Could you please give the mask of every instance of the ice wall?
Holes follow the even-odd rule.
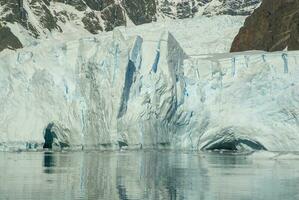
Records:
[[[197,57],[194,55],[188,56],[171,33],[164,32],[157,38],[157,34],[124,38],[120,32],[116,31],[112,34],[51,45],[47,44],[20,50],[15,53],[5,52],[0,55],[0,112],[0,150],[33,149],[41,149],[46,141],[53,141],[54,148],[87,149],[151,148],[198,149],[212,150],[217,149],[239,150],[246,149],[289,150],[299,150],[299,139],[298,135],[299,125],[299,89],[298,81],[299,73],[298,64],[299,52],[268,53],[258,52],[241,54],[221,54]]]
[[[298,121],[299,109],[299,87],[298,83],[299,73],[298,52],[278,52],[274,53],[254,52],[249,52],[242,54],[231,54],[215,55],[204,58],[195,58],[187,60],[184,67],[186,79],[188,82],[186,89],[189,95],[185,110],[189,109],[194,110],[198,125],[191,126],[193,129],[189,131],[191,140],[196,147],[200,149],[235,148],[240,149],[244,148],[265,149],[273,151],[299,151],[298,144],[299,125]],[[191,102],[198,102],[196,105]]]

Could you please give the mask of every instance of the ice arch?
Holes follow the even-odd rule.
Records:
[[[66,133],[65,135],[65,131],[61,131],[61,127],[58,126],[60,125],[56,125],[56,124],[52,122],[48,124],[44,131],[44,142],[45,140],[43,147],[45,149],[60,148],[65,148],[70,146],[69,137]]]

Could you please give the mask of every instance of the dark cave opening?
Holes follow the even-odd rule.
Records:
[[[128,144],[126,142],[122,141],[118,141],[118,144],[120,149],[124,147],[128,147]]]
[[[213,141],[208,144],[201,149],[205,150],[218,151],[220,150],[231,151],[241,151],[245,149],[250,149],[256,151],[263,150],[267,150],[262,144],[256,141],[247,139],[237,138],[236,139],[228,141],[226,140],[222,140],[215,142]],[[245,148],[246,147],[248,148]]]
[[[213,150],[211,151],[218,150],[223,150],[232,151],[236,151],[238,150],[237,146],[238,144],[234,141],[230,142],[220,143],[217,143],[206,148],[206,150]]]
[[[54,131],[52,131],[52,129],[54,125],[53,123],[50,123],[45,130],[44,138],[45,142],[43,146],[44,150],[45,148],[50,149],[52,149],[53,141],[54,143],[54,138],[56,138],[56,135]]]

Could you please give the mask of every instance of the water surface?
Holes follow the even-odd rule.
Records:
[[[230,154],[189,152],[183,153],[164,151],[130,151],[126,152],[40,152],[0,153],[0,199],[24,200],[29,199],[94,199],[107,200],[160,199],[182,200],[186,199],[197,200],[232,200],[259,199],[264,200],[299,199],[299,156],[294,154],[257,153],[244,155]]]

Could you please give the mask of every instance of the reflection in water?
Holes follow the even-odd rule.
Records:
[[[158,151],[143,151],[141,152],[107,152],[45,153],[0,153],[0,199],[96,199],[105,200],[162,199],[179,200],[192,199],[208,200],[219,199],[223,200],[258,199],[264,200],[271,199],[298,199],[299,171],[297,167],[299,163],[299,157],[295,155],[290,159],[274,159],[264,154],[258,153],[250,155],[240,155],[205,153],[182,153]]]
[[[124,186],[117,184],[117,186],[119,197],[120,200],[128,200],[126,193],[126,189],[125,186]]]
[[[55,163],[55,157],[52,152],[44,152],[44,162],[43,167],[44,165],[44,172],[46,173],[50,173],[48,174],[54,173],[54,172],[53,168],[54,169],[56,164]]]

